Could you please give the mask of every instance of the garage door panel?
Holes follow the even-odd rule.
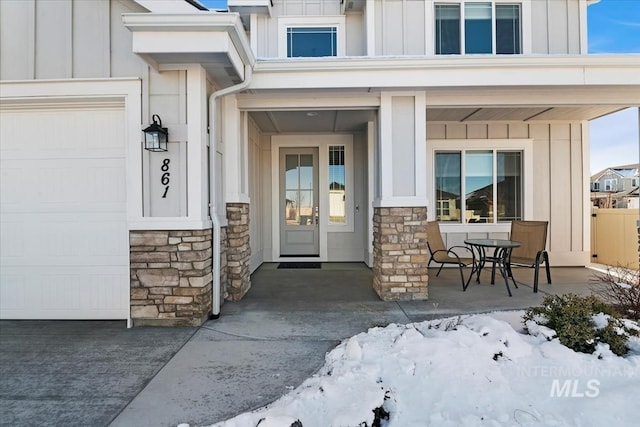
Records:
[[[128,233],[121,214],[100,214],[96,215],[68,214],[43,215],[33,214],[10,214],[3,216],[2,265],[74,265],[78,264],[101,265],[118,265],[126,267],[128,263]]]
[[[129,317],[129,249],[126,216],[125,110],[110,105],[103,108],[98,105],[74,109],[70,105],[44,108],[4,109],[0,119],[2,181],[0,185],[2,231],[0,273],[0,318],[23,319],[123,319]]]
[[[5,318],[38,319],[81,318],[128,318],[128,268],[98,267],[77,267],[72,274],[66,266],[36,266],[27,274],[23,273],[24,269],[17,267],[4,268],[1,276],[2,286],[0,290],[0,308]]]
[[[120,110],[98,109],[90,109],[83,111],[57,111],[45,110],[13,111],[7,110],[3,111],[3,125],[0,134],[2,141],[2,155],[11,158],[61,159],[70,158],[90,158],[121,157],[125,150],[125,141],[124,112]]]
[[[2,180],[1,187],[2,212],[22,213],[89,212],[124,212],[126,200],[126,183],[124,158],[116,159],[30,160],[15,160],[2,162]]]

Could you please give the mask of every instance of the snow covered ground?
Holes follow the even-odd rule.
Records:
[[[326,366],[296,389],[266,407],[214,425],[214,427],[289,427],[298,419],[304,427],[372,426],[375,408],[383,408],[390,416],[380,424],[387,427],[438,426],[640,426],[640,337],[630,339],[631,352],[624,357],[617,357],[604,345],[600,345],[595,354],[578,353],[560,344],[557,339],[547,340],[544,328],[537,330],[535,336],[523,334],[520,311],[456,317],[412,324],[375,328],[350,338],[326,355]]]

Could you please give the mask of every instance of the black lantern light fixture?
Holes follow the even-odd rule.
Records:
[[[152,117],[153,123],[144,130],[145,138],[145,149],[154,152],[166,152],[168,149],[167,145],[168,141],[168,129],[162,127],[162,123],[160,117],[154,114]]]

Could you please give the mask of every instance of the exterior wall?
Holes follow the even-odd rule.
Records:
[[[212,229],[204,230],[158,231],[130,231],[131,315],[135,326],[145,325],[162,326],[200,326],[206,319],[211,310],[212,256]]]
[[[426,208],[420,207],[399,208],[374,208],[373,227],[374,233],[373,244],[374,256],[373,271],[374,275],[373,284],[374,289],[382,300],[424,300],[428,298],[427,239],[427,222]]]
[[[261,145],[262,134],[253,120],[249,120],[248,129],[249,195],[251,205],[250,214],[250,234],[251,250],[250,271],[252,272],[260,266],[264,259],[263,246],[263,238],[264,218],[262,214],[263,210],[263,200],[269,197],[269,193],[262,192],[261,184],[263,177],[261,155],[262,150]]]
[[[550,221],[547,245],[552,266],[564,266],[587,265],[589,260],[588,224],[586,218],[590,203],[587,195],[583,195],[588,187],[588,177],[583,176],[584,165],[585,161],[583,157],[587,142],[583,140],[581,122],[530,124],[520,122],[490,124],[430,123],[427,127],[427,146],[429,139],[488,139],[533,138],[533,217],[525,219]],[[501,229],[497,227],[494,233],[474,232],[472,227],[460,225],[460,232],[442,233],[447,246],[460,245],[467,238],[481,238],[486,237],[503,238],[508,236],[508,227]]]
[[[122,25],[120,15],[127,12],[145,12],[143,8],[129,0],[105,0],[88,2],[75,0],[52,1],[43,0],[0,2],[0,80],[7,80],[128,77],[145,78],[148,67],[145,62],[131,52],[131,33]]]
[[[535,0],[530,2],[532,17],[532,54],[575,54],[586,53],[581,51],[581,36],[586,39],[586,34],[582,34],[580,19],[580,0]]]
[[[278,57],[278,17],[297,17],[341,16],[340,2],[333,0],[274,0],[271,12],[271,17],[260,15],[255,18],[256,29],[252,27],[252,32],[256,32],[252,41],[257,58],[273,58]],[[366,51],[364,16],[361,12],[346,13],[346,55],[351,56],[364,56]]]
[[[402,1],[374,0],[375,40],[375,54],[379,56],[386,55],[434,55],[434,37],[433,33],[434,23],[434,4],[439,3],[439,0],[406,0]],[[523,39],[530,39],[531,54],[574,54],[587,53],[581,51],[581,36],[587,38],[582,29],[587,26],[580,22],[581,14],[581,0],[521,0],[513,3],[523,3],[523,30],[529,32],[523,35]],[[527,15],[530,15],[530,21],[526,21]],[[530,14],[526,10],[530,8]]]

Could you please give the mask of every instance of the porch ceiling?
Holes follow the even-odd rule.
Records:
[[[574,107],[485,107],[469,108],[465,107],[427,108],[426,113],[427,122],[487,122],[492,121],[507,122],[520,121],[524,122],[549,121],[571,121],[590,120],[627,108],[627,105],[610,105],[606,106]],[[272,133],[334,132],[351,132],[364,129],[367,122],[375,120],[376,113],[374,109],[357,110],[317,109],[306,109],[291,111],[253,111],[249,114],[263,132]]]

